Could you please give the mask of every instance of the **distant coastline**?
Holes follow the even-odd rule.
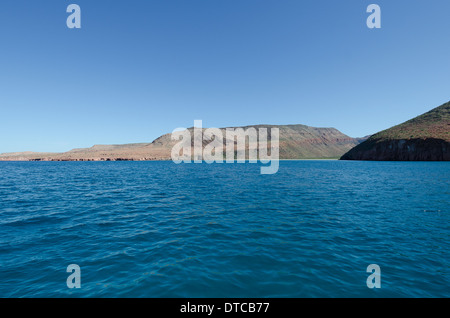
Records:
[[[334,128],[319,128],[302,125],[261,125],[238,127],[239,128],[266,127],[275,127],[280,129],[279,154],[279,160],[359,160],[382,161],[450,161],[450,101],[426,113],[401,124],[373,135],[360,138],[353,138],[346,135]],[[88,148],[80,148],[61,153],[24,152],[0,154],[0,161],[158,161],[171,160],[171,150],[177,141],[171,139],[171,134],[164,134],[150,143],[139,143],[116,145],[98,145]],[[245,149],[240,149],[236,147],[236,151],[247,151],[258,145],[245,145]],[[226,141],[225,137],[222,141],[225,148]],[[237,127],[227,127],[220,130],[223,130]]]
[[[164,134],[150,143],[140,143],[117,145],[96,145],[92,147],[75,149],[62,153],[44,153],[34,152],[12,153],[0,154],[0,161],[140,161],[171,160],[171,151],[173,147],[177,142],[171,138],[171,134]],[[334,128],[319,128],[302,125],[256,125],[254,126],[237,127],[244,129],[255,127],[261,128],[262,127],[279,128],[280,132],[279,151],[279,158],[291,160],[304,159],[336,159],[367,138],[353,138],[346,135]],[[257,147],[257,145],[246,145],[244,150],[248,151],[249,147]],[[229,127],[220,129],[223,130],[236,127]],[[226,141],[224,137],[223,142],[225,148]],[[236,151],[241,150],[236,147]]]

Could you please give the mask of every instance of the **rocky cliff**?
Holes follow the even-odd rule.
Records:
[[[365,141],[355,147],[341,157],[341,160],[372,160],[401,161],[450,161],[450,101],[422,115],[396,126],[373,135]]]

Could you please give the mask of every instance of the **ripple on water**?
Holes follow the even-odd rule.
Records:
[[[282,161],[277,175],[261,176],[257,165],[176,165],[171,162],[42,162],[38,163],[0,162],[0,296],[9,297],[449,297],[449,201],[450,167],[449,163],[425,162],[396,162]],[[66,267],[74,262],[82,268],[82,289],[74,291],[66,287]],[[382,288],[374,291],[366,287],[368,264],[379,264],[382,270]]]

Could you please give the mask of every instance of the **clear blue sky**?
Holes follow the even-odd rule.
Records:
[[[125,1],[75,0],[1,0],[0,8],[0,152],[28,151],[65,151],[78,147],[89,147],[95,144],[113,144],[150,141],[178,127],[192,127],[194,119],[202,119],[205,126],[212,127],[258,124],[303,124],[320,127],[334,127],[353,137],[368,135],[402,122],[450,100],[450,1],[312,0],[129,0]],[[379,4],[382,11],[382,29],[373,30],[366,27],[366,7],[373,2]],[[80,5],[82,12],[82,28],[77,30],[66,28],[66,7],[72,3]]]

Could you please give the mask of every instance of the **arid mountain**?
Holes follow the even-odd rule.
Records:
[[[280,132],[280,140],[279,151],[280,159],[302,159],[325,158],[338,158],[347,151],[361,142],[361,138],[352,138],[342,133],[334,128],[318,128],[301,125],[284,125],[280,126],[270,125],[256,125],[258,126],[235,127],[228,128],[242,128],[245,130],[248,128],[267,128],[270,136],[270,128],[279,128]],[[171,134],[166,134],[149,143],[143,143],[116,145],[96,145],[90,148],[74,149],[64,153],[37,153],[29,152],[0,154],[0,160],[9,161],[17,160],[18,161],[108,161],[131,160],[170,160],[172,147],[179,142],[171,139]],[[223,144],[225,145],[226,141],[225,132],[226,128],[220,128],[224,135]],[[203,141],[204,146],[211,141]],[[188,128],[192,134],[193,128]],[[250,145],[250,147],[254,147],[258,145]]]
[[[373,135],[365,141],[355,147],[340,158],[343,160],[372,160],[403,161],[450,161],[450,101],[422,115],[386,130],[380,132]]]

